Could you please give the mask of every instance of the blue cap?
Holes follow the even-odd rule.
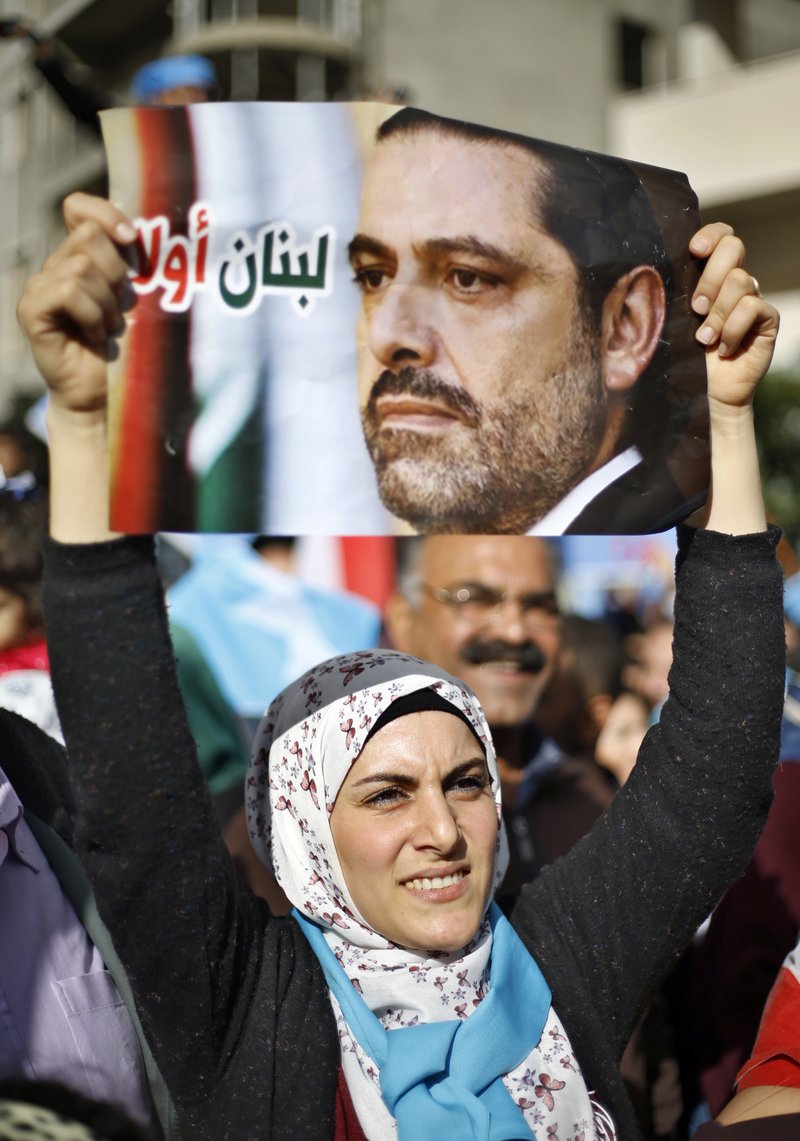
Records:
[[[786,579],[784,586],[784,612],[789,621],[800,628],[800,571]]]
[[[164,57],[154,60],[140,68],[134,75],[131,82],[130,91],[133,98],[142,103],[146,103],[155,97],[172,88],[188,86],[211,89],[216,86],[217,79],[214,65],[207,58],[197,55],[181,55]]]

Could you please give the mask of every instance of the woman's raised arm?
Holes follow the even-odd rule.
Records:
[[[297,1039],[282,1028],[283,1015],[297,1019],[312,1000],[325,1013],[322,975],[284,999],[278,965],[293,963],[309,972],[312,954],[290,924],[272,921],[265,906],[243,887],[225,848],[182,705],[151,538],[115,539],[107,522],[106,372],[114,337],[122,330],[129,301],[126,256],[134,234],[127,219],[110,203],[76,194],[64,204],[68,236],[27,287],[18,312],[50,394],[51,542],[46,548],[45,599],[54,686],[74,779],[80,789],[74,846],[132,986],[145,1033],[178,1110],[181,1133],[198,1139],[246,1136],[236,1125],[241,1105],[263,1116],[267,1133],[277,1136],[270,1113],[285,1121],[289,1115],[274,1092],[275,1057]],[[292,1068],[285,1064],[283,1090],[297,1101]],[[324,1122],[316,1132],[300,1126],[300,1134],[323,1136]],[[236,1065],[228,1062],[238,1044]]]
[[[523,891],[511,917],[548,978],[555,1007],[569,1026],[577,1057],[611,1058],[620,1053],[651,992],[658,986],[697,927],[748,860],[769,808],[771,775],[778,755],[784,672],[781,573],[774,556],[777,535],[766,530],[753,427],[752,397],[770,362],[778,325],[777,311],[757,295],[756,282],[740,267],[744,251],[727,226],[706,226],[694,239],[693,252],[709,257],[692,304],[705,316],[697,335],[706,339],[712,443],[712,498],[695,531],[683,529],[678,569],[674,653],[669,696],[658,724],[647,733],[632,775],[588,836]],[[602,1089],[616,1080],[611,1066],[603,1073],[602,1063],[586,1077]],[[610,1104],[625,1133],[625,1105]]]
[[[121,211],[107,200],[74,193],[63,203],[67,237],[45,263],[41,272],[29,279],[17,311],[37,366],[49,389],[48,421],[51,471],[51,535],[62,542],[88,543],[113,537],[108,525],[108,456],[106,414],[107,364],[114,338],[125,329],[125,311],[132,306],[134,295],[128,280],[129,260],[136,235],[133,226]]]

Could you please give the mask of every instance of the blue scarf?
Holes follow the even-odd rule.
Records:
[[[324,937],[321,929],[294,909],[293,914],[321,964],[329,988],[337,1000],[353,1037],[379,1068],[382,1100],[397,1123],[399,1140],[457,1138],[461,1141],[520,1141],[534,1136],[501,1079],[519,1065],[539,1042],[551,1004],[551,992],[537,964],[494,902],[489,911],[492,934],[490,989],[475,1011],[465,1020],[438,1022],[387,1031],[356,991]]]

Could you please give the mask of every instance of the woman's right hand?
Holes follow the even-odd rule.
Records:
[[[134,292],[128,281],[129,264],[125,257],[135,241],[136,234],[128,218],[109,201],[75,193],[63,203],[67,237],[45,263],[42,271],[29,280],[18,308],[19,319],[30,344],[36,364],[49,389],[48,425],[51,473],[50,488],[50,527],[53,537],[64,542],[83,543],[102,541],[115,536],[109,528],[108,509],[109,464],[106,413],[107,366],[112,339],[125,329],[124,311],[133,304]]]
[[[79,193],[67,197],[62,208],[68,236],[46,261],[41,272],[29,279],[18,307],[18,317],[31,347],[36,364],[51,393],[51,412],[87,423],[105,418],[107,366],[110,340],[125,329],[124,311],[132,306],[134,294],[127,277],[130,265],[125,256],[137,237],[129,219],[109,201]]]

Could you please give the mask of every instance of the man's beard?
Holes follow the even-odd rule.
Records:
[[[584,335],[573,349],[567,369],[532,383],[530,396],[479,404],[470,394],[441,380],[433,371],[405,367],[396,373],[385,370],[374,384],[362,416],[365,439],[375,467],[381,498],[387,509],[424,533],[524,533],[563,498],[586,474],[597,454],[607,419],[602,369],[589,337]],[[386,393],[431,399],[459,417],[443,436],[381,426],[377,411],[377,400]]]

